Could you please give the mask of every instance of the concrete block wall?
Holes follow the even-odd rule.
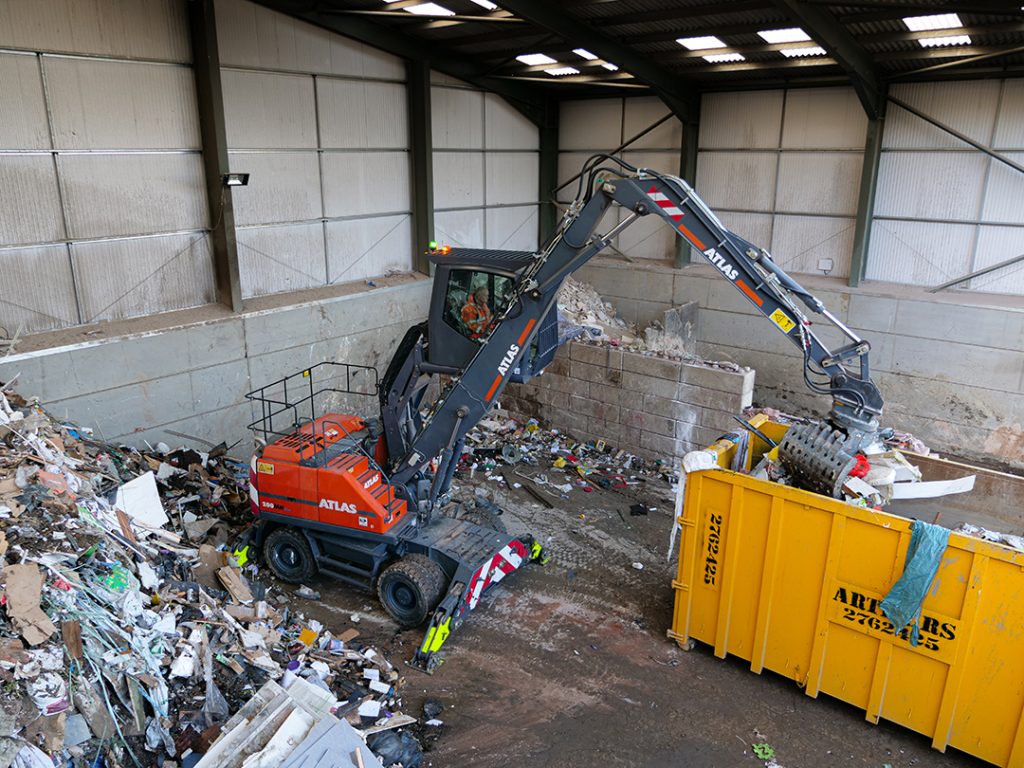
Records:
[[[577,342],[564,345],[544,374],[523,385],[510,385],[502,397],[502,405],[516,415],[540,418],[545,424],[567,430],[577,439],[604,440],[609,444],[649,458],[681,457],[688,451],[704,447],[737,426],[732,417],[751,403],[754,387],[754,371],[735,372]]]
[[[801,275],[801,282],[841,319],[872,344],[872,374],[885,400],[884,424],[913,433],[939,452],[1024,467],[1024,307],[1012,297],[951,291],[932,295],[917,287],[870,283],[853,289],[835,278]],[[827,398],[811,393],[803,384],[797,349],[771,326],[737,290],[707,265],[692,265],[680,270],[658,265],[639,265],[598,258],[582,269],[577,277],[593,285],[623,316],[636,321],[657,316],[673,303],[698,301],[698,351],[704,358],[729,360],[757,370],[754,403],[803,414],[822,414],[829,408]],[[821,330],[826,343],[836,344],[839,336]]]
[[[269,300],[253,300],[255,308],[241,314],[196,321],[183,317],[181,322],[157,331],[112,333],[106,338],[20,353],[0,361],[0,382],[19,377],[15,388],[25,397],[37,396],[53,415],[92,429],[103,439],[135,445],[163,441],[175,446],[183,441],[166,430],[183,432],[213,443],[241,441],[231,455],[246,458],[253,443],[247,426],[256,416],[244,394],[325,359],[377,367],[381,375],[408,326],[425,319],[429,300],[430,280],[407,277],[391,279],[391,285],[344,295],[273,306]],[[367,416],[377,413],[376,398],[365,398]]]

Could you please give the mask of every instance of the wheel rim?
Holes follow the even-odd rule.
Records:
[[[382,596],[385,607],[392,616],[401,623],[417,624],[421,617],[420,595],[414,586],[403,579],[396,578],[390,581],[386,586]]]
[[[274,563],[281,572],[288,575],[295,573],[301,570],[302,560],[301,554],[296,547],[288,543],[281,543],[276,546],[273,551]]]

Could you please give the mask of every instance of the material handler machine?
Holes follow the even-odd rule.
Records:
[[[428,255],[435,269],[428,321],[409,328],[381,379],[374,368],[332,362],[319,364],[248,394],[261,416],[251,424],[259,443],[251,462],[251,502],[256,521],[241,556],[259,553],[279,579],[298,584],[322,575],[377,592],[384,609],[402,626],[414,628],[430,617],[427,633],[412,663],[429,672],[440,663],[439,649],[490,587],[526,563],[543,557],[541,545],[530,536],[507,533],[500,519],[484,509],[461,509],[448,495],[467,433],[484,417],[509,381],[521,382],[541,373],[558,348],[556,297],[565,278],[586,263],[640,217],[656,216],[695,249],[801,352],[806,386],[832,399],[827,419],[789,429],[779,457],[798,484],[836,497],[856,463],[855,454],[877,439],[883,399],[869,374],[869,345],[775,263],[770,254],[728,230],[683,179],[630,165],[611,155],[594,155],[583,167],[576,196],[551,239],[538,251],[432,248]],[[813,330],[810,315],[823,319],[843,336],[843,345],[830,350]],[[377,397],[380,418],[364,418],[343,412],[359,396]],[[627,215],[601,234],[597,231],[608,210],[621,206]],[[468,327],[462,308],[476,300],[475,327]]]

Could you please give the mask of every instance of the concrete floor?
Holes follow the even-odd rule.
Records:
[[[672,567],[664,557],[672,517],[665,484],[657,482],[643,496],[660,509],[644,518],[628,515],[633,500],[613,491],[573,492],[560,509],[544,510],[520,491],[510,492],[488,482],[511,530],[529,530],[544,541],[555,557],[547,567],[527,566],[494,590],[448,643],[447,662],[431,677],[408,669],[404,691],[406,710],[418,715],[425,696],[444,702],[444,726],[423,762],[436,768],[464,768],[517,764],[540,768],[600,766],[723,768],[765,765],[752,754],[751,743],[767,742],[776,749],[778,766],[884,768],[978,766],[986,764],[957,752],[942,755],[931,749],[929,739],[891,724],[870,725],[858,709],[823,695],[814,701],[791,681],[770,673],[755,676],[740,659],[718,660],[705,645],[686,653],[666,637],[673,608]],[[355,610],[365,611],[359,629],[399,661],[409,659],[422,633],[397,632],[373,599],[337,584],[322,584],[323,601],[312,610],[330,627]],[[631,568],[634,560],[645,564],[642,572]]]

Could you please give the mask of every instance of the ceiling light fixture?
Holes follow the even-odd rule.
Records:
[[[548,64],[554,64],[558,63],[556,60],[542,53],[534,53],[530,54],[522,54],[517,56],[516,59],[522,63],[531,66],[538,66]]]
[[[558,77],[570,75],[580,74],[579,70],[570,66],[565,66],[563,67],[544,69],[547,74]]]
[[[918,38],[918,41],[922,47],[928,48],[933,47],[942,47],[964,45],[969,45],[972,39],[967,35],[955,35],[951,36],[924,38]]]
[[[404,7],[403,10],[416,15],[433,16],[454,16],[456,12],[431,2],[416,5]]]
[[[588,60],[595,60],[599,57],[587,50],[582,48],[578,48],[573,50],[573,52],[582,58]]]
[[[489,0],[471,0],[476,4],[490,11],[496,10],[499,7],[494,3]]]
[[[787,28],[785,29],[763,30],[756,33],[769,44],[776,44],[809,41],[811,38],[806,32],[800,28]]]
[[[962,27],[962,23],[956,13],[949,13],[947,14],[941,14],[911,17],[904,17],[903,20],[907,27],[912,31],[926,31],[944,29],[951,29]]]
[[[745,61],[745,57],[742,54],[733,52],[733,53],[716,54],[704,55],[703,58],[710,63],[721,63]]]
[[[826,55],[826,50],[819,46],[808,46],[804,47],[781,49],[778,51],[788,58],[820,56]]]
[[[713,49],[726,47],[725,43],[715,36],[700,36],[702,37],[680,38],[675,42],[692,51]]]
[[[612,71],[618,71],[619,67],[615,64],[608,62],[604,62],[601,66],[607,70]]]

